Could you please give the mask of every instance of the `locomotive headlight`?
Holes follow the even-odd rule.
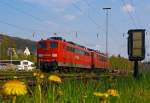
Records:
[[[51,55],[53,56],[51,57],[57,57],[57,54],[55,53]]]
[[[39,54],[38,57],[43,57],[43,54]]]

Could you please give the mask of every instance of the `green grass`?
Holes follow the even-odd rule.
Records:
[[[150,101],[150,74],[145,74],[141,76],[139,80],[136,80],[131,77],[132,76],[124,77],[104,77],[99,80],[88,79],[76,80],[63,80],[63,83],[61,84],[55,84],[50,82],[41,86],[42,92],[41,90],[42,98],[42,103],[100,103],[100,98],[93,95],[94,92],[105,92],[109,89],[116,89],[119,93],[119,97],[112,97],[108,98],[109,103],[149,103]],[[39,92],[39,91],[36,85],[32,87],[28,87],[28,91],[29,91],[27,95],[17,97],[17,103],[40,103]],[[3,103],[11,103],[11,101],[8,96]],[[5,99],[1,96],[0,101],[1,102]],[[60,92],[61,90],[62,94]]]

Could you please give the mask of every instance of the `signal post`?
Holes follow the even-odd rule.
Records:
[[[145,57],[145,29],[132,29],[128,31],[128,53],[129,59],[130,61],[134,61],[134,69],[133,76],[134,78],[138,78],[139,76],[139,74],[138,61],[142,61]]]

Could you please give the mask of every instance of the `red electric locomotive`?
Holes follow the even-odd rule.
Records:
[[[89,49],[83,46],[81,46],[72,42],[66,41],[64,40],[60,37],[51,37],[46,40],[40,40],[37,45],[37,57],[38,63],[40,67],[43,71],[50,71],[58,69],[58,70],[65,69],[74,69],[72,68],[80,69],[80,68],[88,70],[92,70],[93,68],[100,69],[108,68],[109,64],[107,59],[105,55],[94,50]]]
[[[99,53],[101,52],[93,50],[91,51],[92,57],[92,68],[97,69],[97,70],[101,69],[101,72],[103,70],[107,70],[108,69],[110,64],[109,65],[109,60],[108,60],[106,55],[103,53]]]

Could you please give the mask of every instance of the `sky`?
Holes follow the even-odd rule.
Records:
[[[129,29],[146,29],[147,34],[146,37],[146,53],[150,52],[149,46],[150,46],[149,36],[150,26],[150,14],[149,16],[150,10],[150,0],[0,0],[0,33],[7,34],[11,36],[19,37],[33,40],[37,41],[41,39],[41,38],[45,39],[52,36],[56,36],[53,34],[55,33],[60,36],[69,41],[72,41],[90,48],[99,50],[102,52],[106,52],[106,11],[101,8],[110,7],[111,9],[108,14],[108,49],[109,55],[116,55],[120,54],[122,56],[127,57],[127,39],[128,35],[127,33]]]

